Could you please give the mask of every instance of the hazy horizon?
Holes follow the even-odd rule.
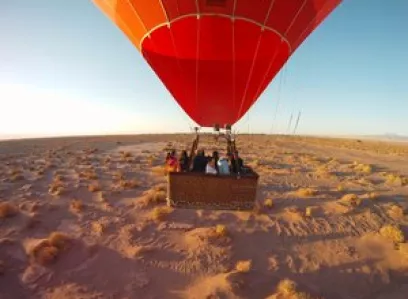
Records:
[[[0,51],[0,99],[2,106],[0,117],[0,139],[82,135],[116,135],[127,134],[188,132],[195,124],[182,110],[139,53],[120,30],[89,1],[49,1],[41,4],[20,0],[8,0],[0,2],[0,33],[2,40]],[[408,1],[398,0],[388,3],[380,0],[362,0],[358,1],[344,1],[295,53],[286,66],[246,115],[234,127],[242,133],[288,133],[293,131],[293,125],[288,131],[288,125],[291,114],[295,120],[298,112],[303,112],[297,132],[302,135],[353,136],[395,134],[408,136],[408,85],[408,57],[407,53],[408,41],[404,28],[408,28]]]

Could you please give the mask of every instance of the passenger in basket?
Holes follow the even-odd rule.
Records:
[[[215,164],[215,168],[217,171],[218,173],[219,171],[218,167],[219,155],[218,151],[213,151],[212,157],[214,160]]]
[[[243,165],[243,161],[242,158],[239,157],[238,151],[234,151],[230,159],[230,168],[231,172],[237,174],[242,172]]]
[[[181,172],[185,172],[189,171],[189,158],[186,150],[183,150],[179,159],[179,164],[180,170]]]
[[[221,175],[229,175],[230,173],[229,167],[228,160],[226,157],[222,157],[218,160],[217,164],[218,168],[218,173]]]
[[[195,172],[202,172],[204,173],[206,169],[207,161],[208,161],[206,157],[205,156],[204,150],[199,150],[194,158],[193,162],[193,166],[192,171]]]
[[[176,157],[176,152],[174,149],[170,154],[170,156],[168,157],[166,157],[166,168],[167,172],[176,172],[179,170],[179,166],[178,161]]]
[[[211,157],[206,166],[206,174],[217,174],[217,171],[215,167],[215,162],[214,158]]]

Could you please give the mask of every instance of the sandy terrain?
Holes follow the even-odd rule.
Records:
[[[238,143],[242,157],[261,175],[257,208],[248,212],[170,209],[165,206],[166,181],[161,168],[168,141],[179,150],[188,146],[191,136],[131,136],[48,139],[0,142],[0,299],[37,298],[55,299],[134,298],[246,298],[303,299],[307,298],[346,299],[408,299],[408,246],[404,238],[408,233],[408,145],[364,141],[292,137],[242,136]],[[204,145],[205,150],[223,149],[209,138]]]

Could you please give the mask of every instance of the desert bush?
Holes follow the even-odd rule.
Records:
[[[382,236],[390,240],[395,243],[402,243],[405,241],[405,237],[403,232],[402,231],[399,226],[393,225],[386,225],[382,227],[379,232]]]
[[[16,215],[17,215],[18,211],[17,207],[7,202],[1,202],[0,205],[0,218],[5,218],[12,217]]]
[[[251,269],[252,264],[251,260],[248,260],[244,261],[239,261],[237,262],[235,267],[238,272],[244,273],[248,273]]]

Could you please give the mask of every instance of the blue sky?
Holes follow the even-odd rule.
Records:
[[[176,103],[139,53],[116,26],[95,7],[90,0],[0,0],[0,137],[15,136],[23,137],[28,136],[163,132],[189,131],[194,124]],[[286,133],[291,113],[302,111],[298,134],[350,135],[394,133],[408,135],[408,0],[346,0],[338,8],[305,42],[292,57],[282,72],[275,79],[249,112],[235,127],[241,132]]]

